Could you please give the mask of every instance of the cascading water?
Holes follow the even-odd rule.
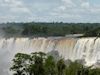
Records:
[[[9,69],[11,65],[11,61],[16,53],[20,53],[18,52],[24,53],[28,53],[40,51],[44,52],[48,53],[46,52],[51,52],[53,50],[58,51],[60,55],[66,59],[70,59],[74,61],[75,60],[79,59],[83,59],[85,60],[87,65],[91,65],[94,64],[100,60],[100,38],[32,38],[34,39],[26,38],[8,38],[10,39],[1,38],[0,41],[0,75],[11,75]]]

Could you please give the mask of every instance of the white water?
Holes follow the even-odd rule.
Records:
[[[1,38],[0,41],[0,75],[11,75],[9,69],[11,65],[11,61],[16,53],[20,52],[25,53],[29,53],[39,51],[46,52],[46,53],[51,51],[54,50],[58,51],[60,55],[66,59],[76,60],[77,59],[85,59],[87,65],[91,65],[96,63],[96,62],[100,60],[100,38],[77,38],[79,39],[71,38],[35,38],[31,39],[27,38],[8,38],[10,39]]]

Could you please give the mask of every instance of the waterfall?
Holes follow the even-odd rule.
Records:
[[[11,75],[9,69],[11,65],[11,61],[16,53],[26,53],[37,52],[41,51],[47,53],[52,51],[53,50],[58,51],[58,52],[60,55],[61,56],[67,60],[67,59],[74,60],[72,61],[79,59],[83,59],[85,60],[87,65],[92,65],[99,61],[100,61],[100,38],[32,38],[34,39],[26,38],[10,38],[8,39],[4,38],[0,38],[0,74],[3,75]]]

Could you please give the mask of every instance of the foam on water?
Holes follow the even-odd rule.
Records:
[[[58,51],[60,55],[66,59],[76,60],[79,59],[84,59],[86,61],[86,65],[90,65],[94,64],[100,60],[100,38],[76,38],[78,39],[74,38],[32,38],[34,39],[26,38],[8,38],[10,39],[1,38],[0,41],[0,74],[3,75],[11,75],[9,69],[11,65],[11,61],[16,53],[20,53],[18,52],[24,53],[28,53],[41,51],[46,53],[51,51],[54,50]]]

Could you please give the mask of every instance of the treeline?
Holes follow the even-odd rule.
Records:
[[[11,26],[8,22],[8,25],[2,28],[7,34],[11,34],[13,35],[18,34],[24,36],[64,36],[68,34],[84,34],[84,36],[97,36],[99,32],[100,28],[100,24],[98,23],[61,23],[63,22],[59,23],[38,23],[32,22],[30,23],[17,23],[19,24],[15,23],[11,23]],[[94,32],[96,33],[93,33]]]
[[[62,58],[60,58],[57,60],[56,61],[54,57],[49,55],[42,52],[34,52],[36,53],[26,54],[22,53],[18,53],[16,54],[14,60],[13,58],[13,63],[11,68],[10,69],[10,70],[15,72],[13,72],[14,74],[12,75],[100,75],[100,68],[92,68],[91,70],[92,65],[91,67],[88,67],[84,66],[82,62],[78,60],[73,62],[69,60],[66,61]]]
[[[98,28],[94,28],[92,29],[87,31],[84,35],[85,37],[89,36],[90,37],[96,37],[94,36],[99,37],[100,37],[100,27],[96,27]]]

